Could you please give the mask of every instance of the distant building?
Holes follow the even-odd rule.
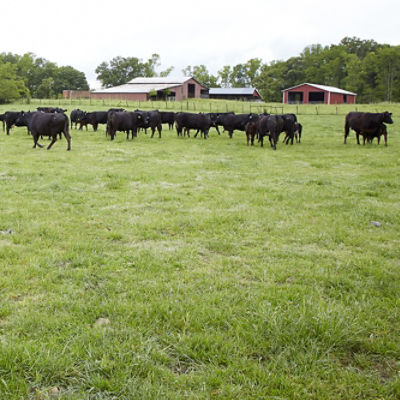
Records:
[[[296,104],[354,104],[356,99],[356,93],[355,93],[338,88],[330,86],[308,83],[304,83],[299,85],[283,90],[283,103]]]
[[[62,95],[63,99],[75,99],[90,98],[90,91],[86,90],[63,90]]]
[[[197,80],[192,77],[137,77],[125,84],[109,88],[96,90],[91,93],[91,99],[114,99],[140,101],[144,101],[152,99],[157,100],[183,100],[193,98],[207,97],[208,93],[208,88],[200,84]]]
[[[262,100],[261,96],[256,88],[209,88],[209,98],[212,99],[238,100],[253,101],[258,101]]]

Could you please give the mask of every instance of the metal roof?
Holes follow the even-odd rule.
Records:
[[[137,77],[126,83],[131,84],[174,84],[178,85],[182,84],[191,79],[193,78],[189,76],[183,77],[171,77],[167,76],[169,77]]]
[[[252,95],[256,91],[259,96],[257,89],[253,88],[210,88],[209,91],[209,95]]]
[[[297,87],[305,85],[309,85],[321,90],[330,92],[335,93],[351,95],[357,95],[357,94],[352,92],[341,89],[336,87],[323,85],[310,83],[304,83],[297,85],[283,90],[281,91],[285,91],[297,88]]]
[[[191,79],[196,80],[192,77],[137,77],[125,84],[109,88],[99,89],[94,91],[93,93],[149,93],[154,90],[156,91],[163,90],[176,87],[182,85],[186,82]]]
[[[136,84],[128,83],[126,84],[109,88],[95,90],[93,93],[149,93],[154,90],[157,91],[175,87],[180,85],[176,83],[172,84],[171,83],[167,84],[166,83],[162,84],[151,83],[145,84]]]

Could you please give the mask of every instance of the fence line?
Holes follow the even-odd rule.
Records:
[[[31,107],[46,106],[58,106],[66,108],[70,111],[74,108],[82,108],[89,107],[94,110],[97,107],[104,109],[114,107],[119,107],[132,110],[137,109],[143,109],[147,110],[154,109],[176,111],[192,112],[219,113],[225,112],[246,113],[256,113],[260,114],[266,112],[272,114],[294,113],[297,115],[345,115],[351,111],[357,111],[384,112],[390,105],[382,105],[382,109],[379,111],[376,104],[371,106],[367,105],[320,105],[312,104],[308,105],[296,104],[279,104],[257,103],[238,101],[213,101],[201,100],[193,101],[189,100],[179,101],[140,101],[118,100],[105,99],[101,100],[85,99],[32,99],[29,101],[23,101],[23,103]]]

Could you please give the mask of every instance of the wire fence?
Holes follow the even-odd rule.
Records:
[[[71,111],[75,108],[79,108],[86,111],[93,110],[102,110],[114,107],[123,108],[128,110],[143,109],[148,110],[157,109],[161,111],[217,113],[228,112],[233,112],[237,114],[244,113],[256,113],[260,114],[266,112],[270,114],[275,114],[294,113],[297,115],[345,115],[351,111],[378,112],[382,112],[393,109],[400,111],[399,105],[386,103],[374,104],[349,104],[337,105],[315,104],[288,104],[235,101],[212,100],[202,99],[179,101],[135,101],[111,99],[96,100],[90,99],[32,99],[21,103],[32,108],[44,106],[53,107],[61,107]]]

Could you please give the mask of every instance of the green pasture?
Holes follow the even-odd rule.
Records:
[[[304,126],[303,143],[286,146],[280,142],[275,152],[268,146],[247,147],[244,132],[235,132],[233,139],[212,129],[209,139],[180,138],[164,124],[161,140],[141,133],[132,142],[119,132],[114,143],[107,139],[102,125],[98,132],[71,130],[72,150],[67,153],[65,139],[56,142],[51,150],[32,149],[33,141],[24,128],[13,128],[10,135],[0,132],[0,399],[386,399],[400,399],[400,104],[341,106],[298,106],[299,120]],[[356,146],[354,131],[343,145],[344,114],[353,109],[393,112],[394,125],[388,127],[388,146],[374,144]],[[41,105],[64,105],[68,109],[103,110],[116,104],[41,101]],[[249,104],[197,101],[195,111],[206,111],[211,107],[248,111]],[[0,111],[35,108],[40,104],[35,103],[2,105]],[[166,108],[159,104],[141,104],[141,108]],[[167,106],[185,110],[185,102]],[[296,112],[296,106],[285,106],[284,112]]]

